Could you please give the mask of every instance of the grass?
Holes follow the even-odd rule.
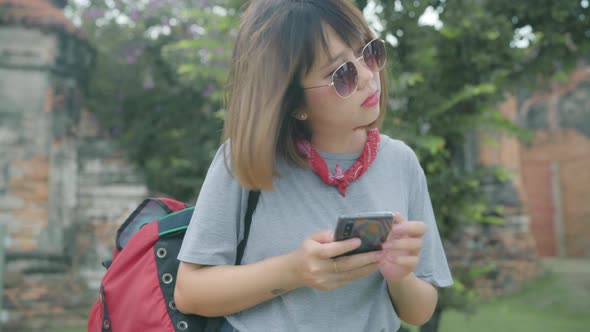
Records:
[[[586,332],[590,330],[590,262],[586,260],[544,260],[547,272],[536,280],[532,281],[515,294],[495,299],[489,302],[478,305],[475,314],[469,316],[459,312],[452,311],[444,312],[439,332],[496,332],[501,331],[514,332]],[[84,328],[54,329],[49,332],[85,332]]]
[[[51,330],[48,332],[84,332],[86,331],[86,327],[71,327],[69,328],[60,328]]]
[[[537,332],[553,331],[566,332],[589,332],[590,320],[590,267],[590,262],[586,261],[566,260],[545,260],[544,264],[547,270],[544,274],[524,287],[516,294],[495,299],[489,302],[477,305],[476,314],[470,315],[454,311],[444,312],[441,323],[439,332],[496,332],[500,331]]]

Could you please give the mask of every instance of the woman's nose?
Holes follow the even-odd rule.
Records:
[[[364,60],[361,57],[360,61],[358,61],[354,64],[358,67],[357,68],[359,83],[359,90],[363,90],[361,89],[368,84],[371,80],[373,80],[375,73],[369,69]]]

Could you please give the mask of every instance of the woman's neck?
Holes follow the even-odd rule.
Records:
[[[337,135],[332,133],[328,134],[316,133],[312,134],[311,142],[315,149],[322,152],[331,153],[347,154],[348,153],[361,153],[365,146],[367,139],[367,132],[365,128],[361,128],[342,133]]]

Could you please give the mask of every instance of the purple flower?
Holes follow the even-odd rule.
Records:
[[[162,1],[160,0],[152,0],[149,4],[152,8],[155,7],[156,7],[162,4]]]
[[[130,14],[130,17],[133,21],[137,21],[139,18],[139,14],[137,10],[133,10]]]
[[[121,133],[121,129],[117,127],[113,127],[115,128],[111,128],[111,133],[113,136],[117,136]]]
[[[205,97],[209,97],[215,90],[215,89],[214,85],[211,84],[210,83],[202,94]]]
[[[89,8],[84,12],[83,17],[85,19],[93,20],[96,19],[101,18],[104,16],[105,12],[102,10],[98,8]]]

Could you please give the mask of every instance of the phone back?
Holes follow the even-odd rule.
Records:
[[[339,241],[351,238],[360,238],[362,242],[360,247],[345,254],[348,255],[372,251],[381,250],[381,245],[387,238],[393,223],[393,214],[390,212],[380,212],[378,213],[369,213],[341,216],[338,221],[337,227],[335,233],[335,240]]]

